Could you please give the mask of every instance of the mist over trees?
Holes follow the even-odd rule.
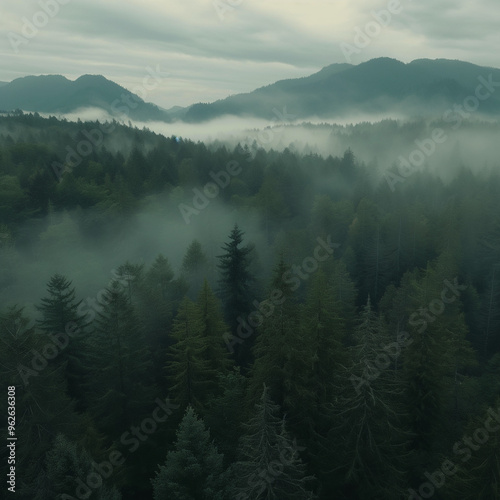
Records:
[[[357,141],[378,141],[389,122],[356,128],[354,144],[337,155],[323,155],[292,147],[280,151],[252,144],[201,143],[114,123],[114,133],[105,134],[99,122],[74,123],[35,115],[15,114],[0,118],[0,377],[5,386],[16,386],[18,497],[24,499],[277,499],[370,499],[425,498],[432,489],[433,499],[498,498],[498,447],[500,348],[500,236],[500,173],[491,165],[470,164],[459,153],[445,165],[447,178],[425,166],[392,185],[374,165],[358,159]],[[412,134],[401,126],[394,141]],[[6,416],[8,398],[1,398],[0,408]],[[471,132],[484,126],[470,122]],[[7,435],[6,418],[0,428]]]

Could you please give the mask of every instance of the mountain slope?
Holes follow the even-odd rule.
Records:
[[[285,106],[288,112],[302,119],[316,116],[320,118],[336,118],[355,113],[391,113],[435,114],[443,112],[455,104],[461,104],[466,97],[473,95],[480,75],[487,79],[490,73],[495,81],[500,81],[500,69],[486,68],[459,61],[420,59],[407,64],[388,58],[379,58],[354,66],[347,64],[337,64],[325,67],[319,72],[308,77],[281,81],[246,94],[238,94],[210,104],[197,103],[187,110],[184,119],[191,122],[199,122],[224,115],[251,116],[269,119],[274,117],[273,108],[281,111]],[[498,96],[493,95],[481,104],[481,112],[500,113],[500,91]]]
[[[0,110],[9,111],[16,109],[46,113],[69,113],[79,109],[92,107],[102,109],[114,116],[139,120],[164,120],[168,118],[168,114],[152,104],[146,103],[140,98],[117,84],[99,75],[83,75],[73,82],[61,75],[45,75],[43,76],[30,76],[17,79],[0,87]],[[125,115],[117,109],[125,106],[130,110]],[[133,103],[127,107],[127,101]]]

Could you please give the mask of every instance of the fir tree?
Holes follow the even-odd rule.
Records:
[[[170,360],[167,366],[169,384],[174,401],[183,407],[190,405],[200,411],[207,397],[210,386],[215,377],[215,370],[211,368],[206,356],[207,344],[203,336],[203,325],[196,304],[185,296],[181,304],[177,315],[174,320],[172,333],[175,343],[169,347],[168,354]]]
[[[252,290],[252,285],[253,279],[249,271],[249,255],[252,249],[248,247],[241,247],[244,233],[235,225],[230,234],[230,241],[222,246],[225,253],[219,256],[219,269],[221,277],[219,283],[219,292],[223,302],[225,317],[233,336],[237,336],[237,329],[240,321],[247,321],[248,316],[251,311],[251,302],[253,297]],[[249,360],[249,355],[251,340],[247,338],[247,341],[237,346],[237,358],[241,365],[245,365]]]
[[[37,322],[37,327],[45,333],[47,341],[53,336],[66,337],[67,346],[61,349],[55,361],[56,365],[64,367],[64,371],[68,384],[68,395],[80,403],[80,408],[84,407],[83,388],[87,380],[89,370],[88,347],[85,330],[86,325],[83,319],[78,313],[79,302],[75,299],[75,289],[71,287],[71,282],[64,276],[57,274],[51,277],[47,286],[48,296],[41,299],[41,305],[36,308],[42,313],[42,319]]]
[[[237,500],[254,499],[284,500],[289,499],[305,500],[315,498],[309,487],[312,477],[306,475],[306,467],[300,458],[298,445],[289,435],[286,429],[284,420],[279,417],[280,409],[270,398],[268,389],[265,385],[260,402],[256,404],[254,413],[245,427],[246,431],[240,442],[240,460],[235,464],[236,486],[233,493]]]
[[[160,466],[152,482],[154,493],[154,500],[167,500],[171,498],[178,500],[229,500],[226,490],[228,483],[228,472],[224,471],[223,463],[224,459],[210,439],[210,433],[205,427],[203,420],[198,418],[193,409],[189,405],[177,431],[177,437],[173,450],[168,452],[164,465]]]

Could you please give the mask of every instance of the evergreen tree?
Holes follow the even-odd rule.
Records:
[[[236,369],[224,375],[219,375],[218,380],[218,386],[222,394],[216,395],[209,400],[205,414],[205,421],[218,445],[218,447],[224,455],[227,463],[233,463],[236,459],[237,448],[235,445],[242,433],[243,429],[243,423],[247,421],[246,398],[247,379],[240,373],[239,369]]]
[[[16,492],[22,498],[34,498],[38,489],[37,479],[41,473],[45,454],[50,450],[55,434],[62,432],[72,439],[77,439],[86,432],[83,419],[75,410],[75,403],[67,394],[67,382],[64,376],[64,366],[55,362],[54,355],[58,352],[57,347],[44,336],[37,333],[32,323],[24,314],[22,309],[15,307],[0,315],[0,340],[2,344],[0,351],[0,377],[5,387],[14,386],[16,402],[15,407],[15,434],[18,439],[16,443],[16,471],[22,471],[22,480],[18,477]],[[6,417],[0,424],[0,431],[4,437],[8,435],[7,429],[8,421]],[[0,399],[0,411],[7,415],[7,397]],[[3,474],[6,462],[0,466]]]
[[[195,239],[189,246],[183,259],[181,272],[184,276],[189,287],[189,291],[191,298],[196,297],[203,284],[204,279],[208,274],[208,261],[206,256],[199,241]]]
[[[77,311],[81,301],[77,302],[75,296],[75,289],[71,287],[71,282],[64,276],[56,274],[49,281],[47,287],[48,296],[41,299],[41,305],[36,308],[42,313],[42,319],[37,322],[37,327],[44,332],[47,340],[52,336],[63,334],[67,339],[67,346],[62,348],[55,361],[56,365],[62,366],[68,383],[68,395],[80,402],[80,409],[84,404],[83,388],[85,385],[89,371],[88,348],[85,331],[87,325]]]
[[[249,254],[252,250],[248,247],[241,247],[244,233],[235,225],[230,234],[230,241],[222,246],[225,253],[219,256],[219,269],[221,277],[219,283],[219,292],[223,302],[225,317],[233,336],[237,336],[237,329],[239,324],[239,320],[246,322],[251,309],[252,293],[252,286],[253,279],[249,271]],[[240,364],[244,365],[248,363],[250,349],[251,339],[247,339],[244,343],[239,344],[236,349],[237,353],[237,358]]]
[[[416,457],[421,467],[429,466],[429,454],[435,455],[438,449],[444,448],[445,436],[453,436],[460,426],[458,388],[463,370],[474,363],[474,356],[466,339],[467,329],[461,307],[460,295],[467,286],[459,283],[456,267],[452,255],[446,251],[434,262],[428,265],[421,278],[412,283],[412,290],[408,296],[409,320],[408,331],[412,340],[402,352],[405,386],[410,429],[414,435],[412,446],[417,453]],[[415,473],[423,472],[416,466]]]
[[[208,391],[216,375],[215,371],[211,366],[206,356],[207,348],[207,343],[203,335],[203,324],[197,306],[189,298],[185,297],[181,304],[177,315],[174,320],[172,333],[175,343],[167,349],[170,361],[167,366],[169,384],[174,401],[184,407],[191,404],[198,411],[202,409],[208,395]]]
[[[252,499],[286,500],[291,499],[303,500],[315,498],[308,485],[314,478],[306,475],[306,468],[299,455],[300,450],[295,441],[291,439],[285,427],[285,421],[279,417],[280,409],[270,398],[268,389],[264,384],[264,389],[259,403],[256,404],[254,413],[245,427],[247,431],[240,441],[240,459],[235,465],[235,471],[236,483],[233,494],[237,500]]]
[[[255,361],[252,368],[252,376],[250,381],[249,396],[252,406],[259,401],[262,393],[262,385],[266,384],[269,395],[288,415],[292,425],[298,429],[303,429],[305,420],[310,409],[307,404],[310,398],[310,389],[309,385],[310,367],[307,363],[309,359],[306,354],[310,348],[310,344],[303,335],[301,327],[299,307],[290,283],[283,281],[283,275],[289,270],[281,257],[275,268],[267,297],[276,297],[276,300],[267,299],[263,309],[272,310],[257,334],[254,352]]]
[[[229,476],[223,467],[224,456],[218,453],[217,449],[210,439],[210,433],[205,427],[203,420],[198,418],[193,409],[189,405],[178,429],[174,450],[168,452],[164,465],[160,466],[152,482],[154,493],[154,500],[166,500],[173,498],[180,500],[225,500],[230,498],[226,493]]]
[[[155,378],[162,388],[166,390],[163,370],[166,363],[166,351],[172,340],[169,336],[172,325],[175,304],[179,300],[175,296],[177,291],[172,268],[167,258],[160,253],[145,274],[144,279],[141,283],[139,311],[141,322],[144,326],[144,334],[151,351],[154,367]]]
[[[500,399],[497,399],[495,407],[489,408],[487,412],[474,418],[467,427],[464,436],[455,443],[453,450],[455,454],[460,454],[461,462],[453,461],[453,474],[451,478],[446,477],[446,482],[443,488],[444,498],[448,500],[459,498],[465,500],[500,500],[500,429],[498,424],[500,417]],[[485,428],[485,421],[488,421],[489,432]]]
[[[344,324],[339,308],[334,306],[336,301],[331,288],[328,287],[326,277],[320,268],[310,280],[303,311],[302,326],[304,344],[309,347],[304,352],[308,356],[307,360],[310,372],[309,390],[311,397],[310,405],[305,410],[311,422],[311,431],[314,427],[320,433],[318,426],[329,425],[326,421],[320,424],[320,416],[324,405],[331,401],[337,391],[336,387],[341,373],[341,365],[346,362],[347,354],[343,346]]]
[[[408,451],[409,437],[404,430],[403,392],[401,383],[392,368],[392,361],[387,352],[382,349],[390,343],[384,326],[373,310],[369,299],[363,310],[355,332],[355,345],[350,348],[351,363],[346,366],[345,377],[347,384],[332,403],[328,405],[330,412],[330,421],[335,423],[328,435],[325,445],[326,462],[331,468],[322,479],[327,492],[333,493],[339,486],[333,478],[344,483],[340,494],[341,498],[356,498],[360,500],[376,498],[399,499],[403,493],[405,462],[408,463]]]
[[[89,474],[97,474],[92,465],[91,458],[84,449],[80,449],[75,443],[70,441],[62,434],[58,434],[55,439],[52,448],[46,455],[45,468],[39,475],[37,483],[37,491],[34,500],[52,500],[58,498],[69,498],[77,496],[77,491],[85,490],[85,498],[92,500],[121,500],[122,496],[115,487],[104,484],[97,488],[90,488],[85,484]],[[105,484],[105,479],[101,478]]]
[[[210,287],[207,280],[204,280],[203,286],[199,293],[197,303],[196,302],[201,325],[201,335],[205,344],[204,358],[208,361],[210,367],[216,374],[225,375],[232,364],[229,358],[229,354],[224,344],[223,340],[224,336],[228,330],[228,326],[225,324],[219,302]],[[216,385],[214,379],[214,386]]]
[[[156,393],[151,374],[152,363],[151,357],[133,307],[130,303],[127,291],[122,288],[117,281],[113,281],[106,291],[105,304],[102,311],[98,313],[95,331],[91,338],[92,343],[93,365],[92,381],[89,388],[93,414],[101,430],[111,437],[119,435],[120,431],[140,419],[151,405]]]

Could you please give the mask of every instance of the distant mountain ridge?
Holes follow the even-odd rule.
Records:
[[[491,74],[494,80],[500,82],[500,69],[487,68],[460,61],[419,59],[407,64],[390,58],[378,58],[355,66],[348,64],[333,64],[308,77],[279,81],[249,93],[235,95],[209,104],[201,103],[192,105],[185,112],[184,120],[191,122],[203,121],[225,115],[250,116],[270,119],[273,115],[273,108],[281,110],[286,107],[289,113],[300,119],[314,117],[325,118],[336,118],[356,112],[363,113],[381,113],[390,111],[420,114],[433,114],[444,111],[454,104],[461,104],[465,98],[474,94],[479,75],[487,78]],[[481,112],[500,113],[500,91],[498,96],[493,95],[481,105]]]
[[[35,112],[60,114],[73,112],[79,109],[92,107],[102,109],[113,116],[117,116],[126,114],[128,118],[136,120],[168,120],[168,115],[156,105],[144,102],[141,98],[124,88],[100,75],[84,75],[73,81],[69,80],[62,75],[44,75],[40,76],[29,76],[17,79],[4,85],[0,85],[0,110],[7,111],[18,109]],[[128,107],[127,113],[119,109],[126,106],[127,99],[133,104]]]
[[[441,59],[418,59],[406,64],[391,58],[378,58],[356,65],[344,63],[328,65],[312,75],[300,78],[281,80],[247,93],[238,94],[210,103],[197,103],[187,107],[174,106],[167,110],[146,102],[124,88],[100,75],[85,75],[72,82],[61,75],[31,76],[17,79],[9,83],[0,84],[0,111],[24,110],[58,114],[69,113],[84,108],[92,107],[102,109],[114,116],[120,115],[119,108],[126,105],[127,100],[138,105],[128,107],[127,118],[140,121],[182,121],[194,123],[202,122],[226,115],[263,118],[269,120],[275,118],[275,109],[281,113],[284,109],[297,119],[337,119],[357,114],[406,114],[435,116],[456,105],[462,105],[465,99],[474,96],[475,90],[480,83],[478,77],[490,78],[500,86],[500,69],[484,67],[461,61]],[[500,90],[497,94],[493,89],[488,98],[480,101],[478,109],[482,114],[500,115]]]

